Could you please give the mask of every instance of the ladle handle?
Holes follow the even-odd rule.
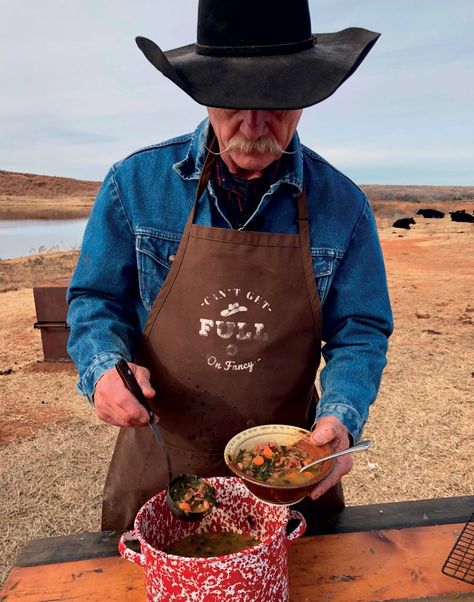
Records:
[[[116,362],[115,367],[122,380],[124,385],[147,411],[151,420],[154,420],[154,414],[152,409],[143,393],[141,388],[136,379],[131,369],[126,361],[121,359]]]
[[[369,448],[373,444],[372,440],[367,439],[360,441],[353,446],[344,450],[342,450],[321,458],[308,464],[301,468],[299,472],[302,472],[310,467],[330,459],[336,458],[347,454],[365,450]]]
[[[134,396],[137,400],[147,411],[149,415],[148,424],[154,435],[160,445],[166,460],[169,479],[170,482],[172,479],[172,468],[170,455],[168,449],[155,421],[155,415],[148,401],[145,397],[135,377],[133,372],[125,360],[121,359],[116,362],[115,367],[125,386]]]

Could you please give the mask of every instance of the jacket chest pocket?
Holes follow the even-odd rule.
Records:
[[[140,232],[136,233],[136,250],[139,284],[139,289],[142,302],[147,311],[149,312],[170,270],[173,261],[176,255],[180,240],[177,235],[146,231],[146,233]]]
[[[334,249],[318,248],[312,248],[311,250],[314,274],[315,274],[316,283],[321,305],[322,306],[325,301],[339,261],[342,255],[343,254]]]

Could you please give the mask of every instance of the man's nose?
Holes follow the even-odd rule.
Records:
[[[259,138],[268,134],[267,115],[267,111],[263,110],[244,110],[242,113],[242,121],[240,127],[241,132],[248,140],[256,140]]]

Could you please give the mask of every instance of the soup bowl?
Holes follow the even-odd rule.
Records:
[[[146,594],[148,602],[249,602],[287,602],[289,597],[287,548],[290,543],[302,535],[307,527],[302,515],[285,507],[271,507],[252,496],[240,479],[235,477],[215,477],[206,479],[216,489],[217,507],[199,522],[183,522],[171,513],[166,502],[166,492],[162,491],[144,504],[135,518],[134,529],[123,534],[119,543],[119,552],[125,558],[144,568]],[[205,558],[177,556],[168,552],[172,545],[185,537],[196,534],[232,532],[255,538],[259,543],[240,552]],[[287,534],[287,526],[290,519],[296,519],[297,525],[291,533]],[[133,551],[128,544],[134,540],[139,540],[140,552]]]
[[[249,451],[262,444],[273,442],[279,445],[291,446],[296,445],[305,451],[315,460],[331,454],[333,451],[330,445],[316,446],[309,439],[310,431],[290,425],[262,425],[240,432],[229,441],[224,452],[225,462],[232,473],[241,478],[247,488],[259,499],[275,505],[292,505],[302,500],[314,487],[320,481],[330,473],[334,465],[334,460],[327,460],[318,465],[318,471],[310,478],[302,484],[278,484],[270,483],[242,472],[237,465],[237,458],[240,450]]]

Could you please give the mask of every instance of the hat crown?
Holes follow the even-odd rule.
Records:
[[[253,56],[296,52],[313,45],[308,0],[200,0],[198,11],[197,42],[196,53],[220,56]]]

